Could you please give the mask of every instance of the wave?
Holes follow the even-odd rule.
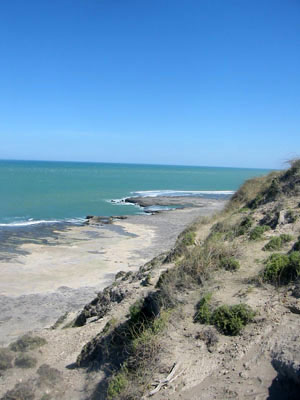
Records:
[[[128,206],[132,206],[140,208],[139,204],[135,204],[125,201],[129,198],[133,197],[179,197],[177,196],[184,197],[190,197],[223,198],[227,198],[236,192],[231,190],[215,191],[198,191],[190,190],[192,191],[176,190],[150,190],[148,191],[139,191],[131,192],[131,196],[117,199],[106,200],[110,203],[117,205]]]
[[[72,219],[52,220],[34,220],[32,219],[14,222],[6,223],[0,223],[0,227],[24,227],[28,226],[44,224],[45,225],[59,224],[63,223],[74,224],[81,224],[86,220],[83,218],[72,218]]]
[[[172,190],[152,190],[150,191],[141,191],[131,192],[134,198],[135,197],[160,197],[167,196],[171,197],[182,196],[197,196],[201,197],[207,195],[231,195],[235,193],[235,191],[194,191]]]

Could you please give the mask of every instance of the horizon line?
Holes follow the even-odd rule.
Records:
[[[238,167],[228,166],[206,165],[201,165],[179,164],[164,164],[146,163],[126,162],[122,162],[100,161],[95,161],[61,160],[51,160],[29,159],[20,159],[0,158],[0,163],[1,161],[24,162],[32,162],[65,163],[70,163],[93,164],[106,164],[127,165],[131,165],[154,166],[162,166],[177,167],[212,168],[220,168],[239,169],[262,170],[279,170],[284,168],[277,169],[266,167]]]

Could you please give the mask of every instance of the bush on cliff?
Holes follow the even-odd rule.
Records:
[[[272,251],[279,250],[287,243],[289,242],[294,238],[290,235],[286,234],[282,234],[279,236],[273,237],[263,248],[263,250]]]
[[[265,263],[266,265],[263,271],[263,280],[270,283],[278,285],[281,284],[287,284],[292,281],[296,280],[300,274],[300,254],[298,251],[294,251],[289,254],[273,254],[267,259]]]
[[[250,240],[252,240],[253,241],[262,239],[263,237],[264,232],[265,232],[271,229],[270,228],[268,225],[258,225],[260,226],[256,226],[253,230],[252,229],[249,235]]]
[[[210,292],[204,296],[202,298],[196,306],[197,310],[194,317],[194,322],[199,322],[203,324],[210,324],[215,326],[219,332],[225,335],[229,335],[233,336],[239,334],[246,325],[254,319],[255,313],[248,305],[244,304],[232,305],[234,306],[223,305],[213,310],[211,303],[212,296]]]
[[[211,317],[211,322],[219,331],[225,335],[233,336],[238,335],[241,331],[247,324],[253,320],[255,313],[248,305],[244,304],[232,305],[234,306],[223,305],[217,308],[213,313]]]
[[[212,294],[208,293],[199,301],[196,307],[196,311],[197,310],[195,314],[194,319],[195,322],[199,322],[203,324],[210,324],[212,312],[212,307],[210,303],[211,303]]]
[[[233,257],[223,257],[222,259],[221,257],[220,264],[221,268],[223,268],[228,271],[237,271],[240,267],[239,261],[237,260]]]

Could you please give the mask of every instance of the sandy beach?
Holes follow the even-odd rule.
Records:
[[[120,271],[135,271],[146,262],[174,245],[177,235],[198,216],[211,214],[224,206],[224,201],[218,200],[205,200],[201,207],[189,208],[163,212],[152,215],[142,215],[130,216],[125,220],[116,221],[111,225],[95,225],[73,226],[61,231],[53,231],[54,236],[49,237],[46,244],[33,240],[20,244],[11,258],[3,257],[0,262],[1,273],[0,292],[0,309],[1,321],[0,345],[6,345],[20,335],[32,329],[41,329],[52,325],[56,319],[66,312],[79,310],[83,305],[90,301],[97,292],[111,283],[116,273]]]

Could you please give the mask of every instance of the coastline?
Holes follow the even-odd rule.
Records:
[[[10,260],[5,259],[0,262],[2,277],[0,287],[0,305],[1,323],[0,345],[5,345],[30,330],[36,330],[51,326],[64,312],[75,312],[92,299],[95,294],[110,284],[114,279],[115,274],[120,271],[135,271],[142,265],[162,252],[170,249],[174,244],[179,233],[188,225],[199,216],[209,215],[223,208],[225,200],[201,199],[205,203],[200,207],[191,207],[169,211],[160,212],[152,215],[140,215],[130,216],[125,220],[117,220],[111,225],[95,225],[73,226],[61,231],[54,231],[56,235],[55,245],[51,245],[47,242],[25,243],[18,246],[18,253]]]

